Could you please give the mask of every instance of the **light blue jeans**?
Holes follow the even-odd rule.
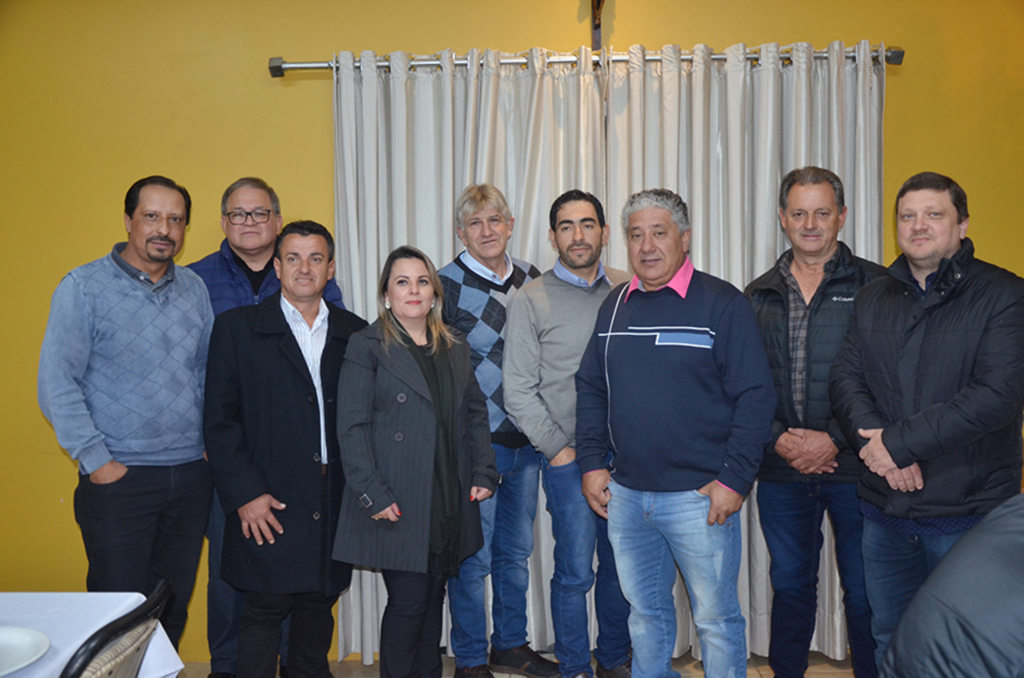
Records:
[[[706,525],[711,499],[694,491],[672,492],[648,492],[629,489],[612,481],[610,486],[609,521],[609,538],[614,551],[622,590],[631,607],[629,626],[633,650],[632,678],[677,678],[681,675],[671,669],[671,662],[677,627],[675,603],[672,592],[678,566],[684,578],[699,636],[705,674],[709,678],[741,678],[747,671],[745,625],[738,599],[737,585],[742,549],[742,539],[738,513],[730,517],[724,525]]]

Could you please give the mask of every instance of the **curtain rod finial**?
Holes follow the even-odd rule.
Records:
[[[905,54],[905,50],[900,47],[892,47],[885,50],[885,62],[890,65],[902,65]]]
[[[282,57],[271,57],[268,66],[271,77],[276,78],[284,77],[284,61]]]

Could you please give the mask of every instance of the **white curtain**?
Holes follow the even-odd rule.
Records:
[[[461,250],[454,233],[453,206],[461,190],[470,183],[491,182],[505,193],[516,221],[509,252],[545,271],[555,260],[547,239],[549,205],[570,187],[591,191],[603,201],[614,233],[604,259],[615,268],[629,268],[618,217],[627,196],[642,188],[665,187],[676,191],[688,202],[693,228],[693,260],[697,267],[741,287],[771,266],[787,245],[777,221],[777,189],[782,176],[792,168],[813,164],[833,169],[844,181],[849,214],[841,236],[858,255],[879,262],[882,256],[882,114],[884,98],[884,59],[873,60],[869,44],[863,40],[848,59],[842,42],[829,45],[826,58],[816,58],[810,44],[760,46],[753,62],[741,43],[716,56],[703,44],[686,53],[672,45],[654,53],[635,45],[625,55],[605,49],[595,69],[588,48],[578,50],[578,66],[540,48],[521,55],[470,51],[466,66],[457,66],[450,50],[431,56],[437,65],[415,66],[416,57],[399,52],[388,55],[389,68],[378,68],[376,53],[344,53],[335,58],[336,225],[339,281],[351,310],[369,319],[376,316],[375,285],[383,260],[396,245],[411,244],[424,250],[440,267]],[[740,584],[751,652],[767,656],[771,596],[766,549],[757,520],[756,488],[743,507],[745,558]],[[373,660],[386,593],[378,573],[357,570],[351,589],[342,596],[339,617],[339,655],[361,652],[365,664]],[[528,597],[529,637],[535,648],[546,648],[554,642],[547,602],[553,564],[551,530],[541,491]],[[812,648],[841,660],[847,655],[841,595],[827,520],[819,584],[818,622]],[[681,580],[675,588],[680,621],[676,653],[700,652]],[[522,56],[524,64],[501,64],[503,57]]]

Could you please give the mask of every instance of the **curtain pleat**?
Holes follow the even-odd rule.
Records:
[[[352,52],[335,57],[335,187],[338,278],[350,309],[369,320],[376,316],[375,287],[380,268],[390,249],[408,243],[423,249],[439,267],[452,260],[462,248],[455,235],[454,202],[466,184],[488,182],[498,186],[507,197],[515,220],[509,253],[546,271],[556,260],[547,238],[549,205],[564,191],[576,187],[596,194],[604,203],[613,232],[604,257],[606,264],[626,270],[628,259],[619,216],[628,196],[641,189],[663,187],[678,192],[688,204],[693,231],[691,255],[697,267],[741,287],[773,265],[788,244],[778,224],[777,191],[784,173],[812,163],[834,170],[844,180],[848,218],[840,236],[860,257],[882,261],[882,122],[885,64],[872,58],[869,42],[861,41],[851,61],[842,42],[829,44],[826,59],[816,58],[810,43],[761,45],[752,62],[743,43],[726,48],[722,61],[704,44],[685,53],[675,44],[652,53],[638,44],[621,54],[605,49],[595,70],[589,48],[579,48],[579,64],[552,63],[553,52],[538,48],[519,55],[471,49],[466,67],[456,67],[450,49],[435,55],[440,66],[414,66],[414,56],[399,51],[388,55],[389,68],[378,69],[375,52],[362,52],[358,69]],[[758,521],[755,486],[741,513],[745,554],[739,586],[751,653],[768,654],[771,600],[768,554]],[[387,593],[378,573],[358,569],[339,606],[339,654],[361,653],[364,663],[372,663]],[[541,491],[527,604],[529,637],[534,647],[547,649],[555,643],[548,606],[553,542]],[[830,526],[824,521],[817,626],[811,648],[838,660],[846,657],[845,625]],[[700,652],[682,579],[674,587],[679,623],[675,653]],[[525,56],[526,66],[500,64],[508,56]],[[591,608],[591,640],[598,632]]]

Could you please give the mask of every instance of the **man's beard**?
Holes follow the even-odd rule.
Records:
[[[591,247],[590,250],[590,256],[582,263],[576,264],[573,259],[569,256],[568,251],[572,249],[575,245],[573,245],[565,252],[560,252],[560,258],[565,266],[571,270],[575,270],[588,268],[594,265],[600,259],[600,252]]]

